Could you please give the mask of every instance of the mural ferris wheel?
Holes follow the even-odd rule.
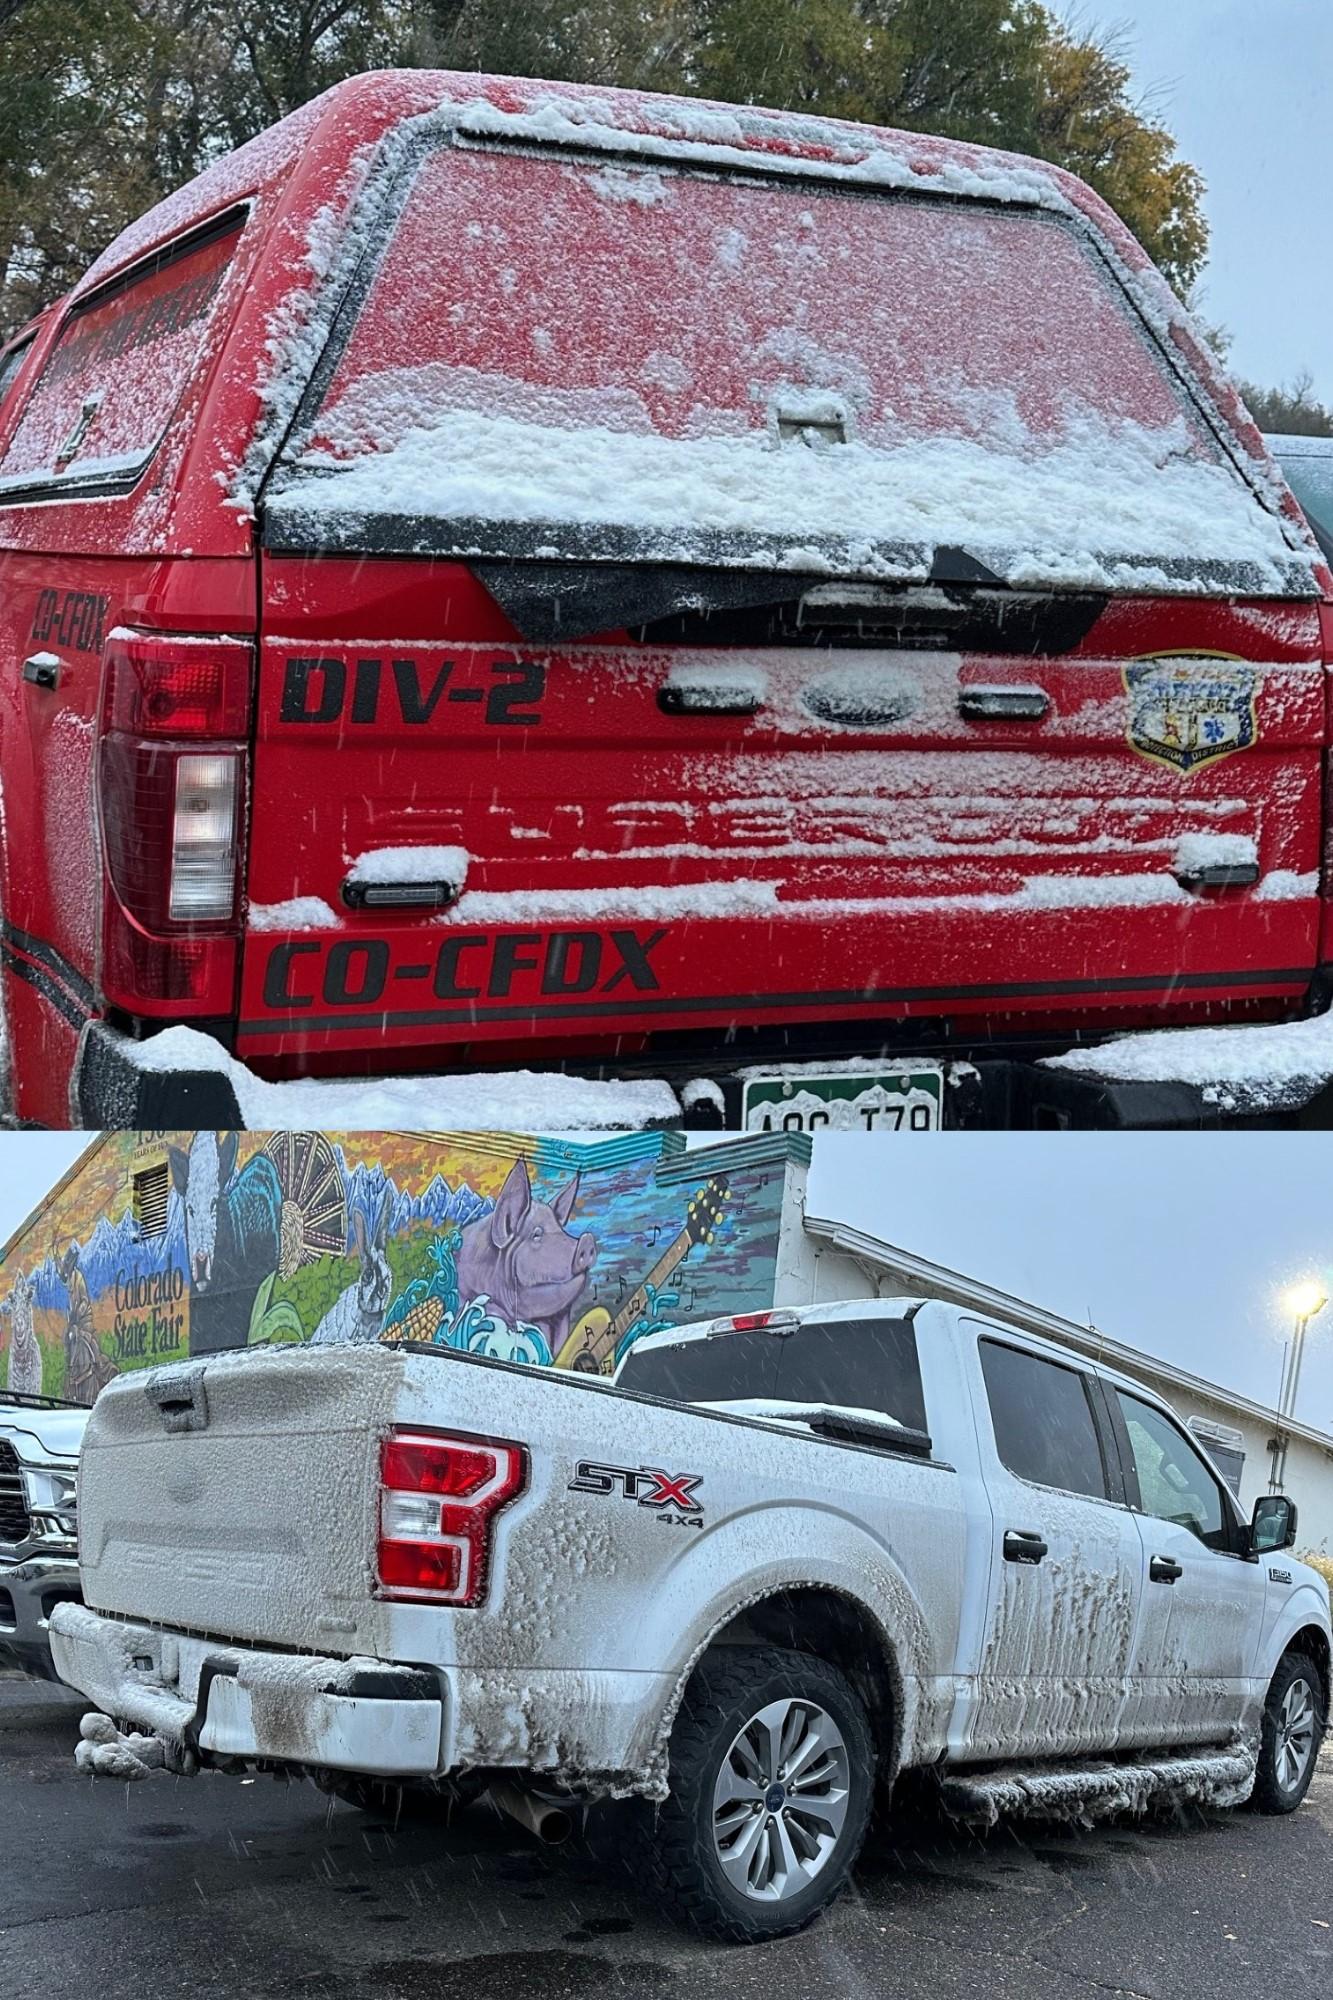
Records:
[[[289,1278],[302,1266],[326,1255],[342,1256],[346,1249],[348,1220],[344,1176],[332,1146],[324,1134],[307,1132],[274,1132],[266,1141],[264,1151],[273,1162],[282,1192],[278,1276]]]

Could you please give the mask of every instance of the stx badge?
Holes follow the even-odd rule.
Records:
[[[633,1501],[639,1506],[657,1511],[659,1518],[673,1518],[680,1525],[702,1526],[702,1503],[693,1497],[703,1476],[669,1474],[661,1469],[646,1467],[631,1468],[579,1461],[567,1490],[604,1496],[616,1496]]]
[[[1210,656],[1176,656],[1126,664],[1123,673],[1130,700],[1128,742],[1142,755],[1186,773],[1253,746],[1258,735],[1255,700],[1259,677],[1255,669],[1241,662]]]

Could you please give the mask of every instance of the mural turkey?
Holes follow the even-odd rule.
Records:
[[[513,1361],[606,1373],[644,1332],[688,1318],[738,1311],[772,1299],[788,1144],[780,1138],[724,1142],[690,1153],[678,1133],[645,1134],[588,1144],[499,1134],[198,1133],[106,1134],[7,1248],[0,1270],[0,1383],[88,1404],[118,1371],[249,1344],[298,1341],[322,1345],[409,1339]]]

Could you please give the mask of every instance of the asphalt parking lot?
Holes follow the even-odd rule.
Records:
[[[170,1995],[331,2000],[571,2000],[609,1993],[672,2000],[718,1995],[784,2000],[893,1995],[945,2000],[1082,2000],[1113,1994],[1163,2000],[1289,2000],[1333,1989],[1333,1761],[1327,1753],[1309,1803],[1290,1821],[1220,1813],[1163,1824],[1003,1829],[982,1840],[920,1823],[876,1845],[838,1908],[801,1938],[740,1953],[682,1936],[638,1892],[613,1812],[595,1841],[547,1851],[483,1806],[447,1830],[374,1822],[303,1785],[160,1777],[134,1787],[78,1776],[70,1754],[81,1704],[61,1691],[0,1674],[0,1994],[129,2000]]]

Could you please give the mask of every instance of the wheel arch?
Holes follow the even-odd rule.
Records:
[[[717,1617],[693,1652],[675,1684],[660,1726],[660,1741],[665,1749],[684,1695],[704,1659],[725,1647],[766,1644],[819,1658],[843,1671],[863,1702],[875,1740],[880,1772],[891,1780],[901,1769],[913,1703],[903,1669],[900,1645],[864,1601],[850,1591],[828,1583],[796,1582],[771,1586]]]
[[[1299,1628],[1286,1642],[1281,1657],[1297,1654],[1309,1657],[1318,1668],[1322,1677],[1326,1710],[1333,1692],[1331,1677],[1333,1670],[1333,1652],[1327,1632],[1319,1624],[1307,1623]]]

